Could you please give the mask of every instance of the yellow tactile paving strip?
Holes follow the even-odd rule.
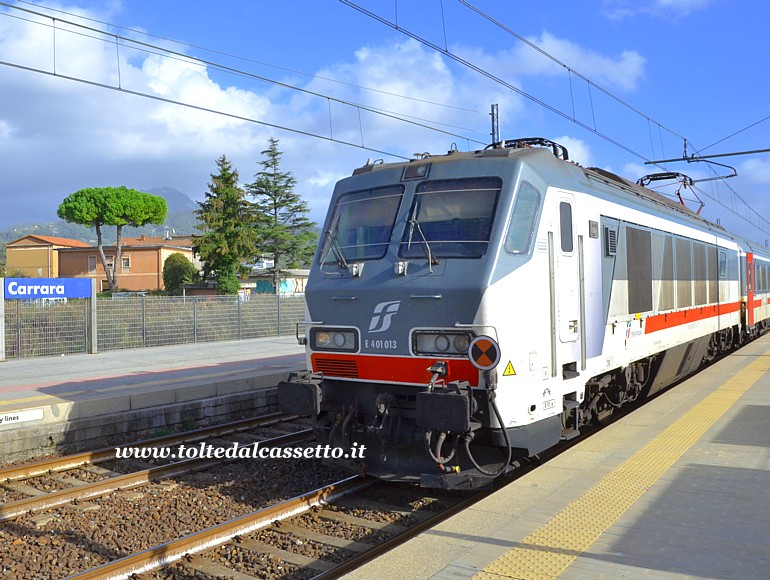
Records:
[[[598,482],[579,499],[554,516],[550,521],[522,540],[520,544],[493,562],[472,578],[478,580],[498,580],[502,578],[520,578],[537,579],[556,578],[563,572],[583,553],[619,518],[753,385],[770,369],[770,350],[768,350],[689,411],[613,471]]]

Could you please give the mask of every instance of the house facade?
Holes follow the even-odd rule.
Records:
[[[6,246],[6,271],[9,275],[19,274],[23,276],[42,278],[52,278],[59,277],[59,252],[64,249],[83,248],[89,248],[90,244],[72,239],[52,236],[36,235],[28,235],[10,242]]]
[[[121,262],[118,266],[118,285],[120,289],[134,291],[160,290],[164,289],[162,272],[165,261],[172,254],[179,253],[188,258],[198,269],[202,266],[192,250],[192,236],[176,236],[168,238],[142,235],[138,238],[122,238],[121,243]],[[78,277],[97,278],[97,291],[108,291],[107,278],[96,246],[66,248],[59,251],[59,276],[64,277]],[[113,245],[104,247],[108,268],[113,266],[116,255],[116,249]]]

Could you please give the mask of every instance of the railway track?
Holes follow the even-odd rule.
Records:
[[[491,490],[458,495],[425,492],[406,487],[390,485],[365,477],[353,476],[272,506],[72,576],[80,580],[133,577],[138,574],[143,578],[167,577],[164,572],[185,577],[199,575],[240,579],[270,577],[280,570],[294,577],[333,578],[355,567],[462,510],[489,494]]]
[[[451,516],[494,490],[469,495],[394,486],[360,478],[346,478],[320,469],[313,463],[299,464],[283,461],[240,464],[236,475],[219,460],[203,460],[195,466],[189,461],[159,465],[40,496],[0,505],[0,538],[16,555],[0,556],[0,570],[23,571],[19,579],[78,573],[77,578],[116,578],[138,573],[140,578],[290,578],[294,580],[336,577]],[[61,561],[61,548],[50,549],[51,542],[67,542],[80,538],[60,567],[28,571],[25,553],[33,552],[38,560]],[[49,461],[1,470],[8,480],[3,485],[26,485],[24,477],[48,474]],[[62,469],[96,467],[90,461],[105,462],[115,458],[113,447],[107,455],[97,452],[53,460]],[[142,490],[143,499],[113,497],[96,501],[109,509],[82,514],[88,509],[88,498],[157,482]],[[292,417],[275,415],[219,428],[235,434],[247,429],[269,429]],[[161,446],[181,441],[192,442],[223,435],[221,431],[204,430],[175,439],[162,438],[145,443]],[[173,474],[214,466],[222,467],[200,472],[204,479],[177,478],[178,484],[162,482]],[[311,434],[303,430],[264,442],[269,445],[288,445]],[[59,514],[49,523],[45,514],[24,515],[66,503],[71,504],[52,512]],[[88,537],[87,545],[82,544],[87,523],[105,531]],[[515,476],[523,475],[538,465],[529,462],[518,469]],[[553,456],[579,442],[572,439]],[[212,482],[219,484],[218,491],[208,492]],[[185,486],[187,497],[177,494]],[[297,494],[292,500],[275,501]],[[3,568],[5,561],[16,568]],[[335,482],[322,487],[323,480]]]
[[[144,467],[125,474],[101,467],[97,464],[116,460],[116,449],[139,448],[152,449],[219,439],[222,444],[228,443],[219,438],[247,432],[251,430],[272,428],[283,422],[294,420],[295,416],[278,413],[266,416],[138,442],[123,446],[109,448],[40,461],[34,463],[0,469],[0,486],[7,492],[28,497],[0,504],[0,522],[11,520],[32,512],[40,512],[75,502],[83,502],[115,492],[128,490],[193,471],[206,469],[221,464],[221,459],[201,457],[172,461],[162,465],[150,465],[134,459],[131,463],[136,466]],[[261,443],[271,446],[283,446],[312,438],[312,429],[302,429],[294,432],[258,439]],[[61,489],[45,492],[31,484],[34,479],[45,478]],[[83,473],[97,481],[83,481]],[[74,471],[82,477],[67,474]]]

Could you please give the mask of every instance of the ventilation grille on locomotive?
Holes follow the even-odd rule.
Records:
[[[611,256],[615,256],[617,252],[617,231],[609,227],[605,227],[605,255],[609,257]]]
[[[358,378],[358,370],[356,361],[343,359],[323,358],[315,358],[315,371],[331,377]]]

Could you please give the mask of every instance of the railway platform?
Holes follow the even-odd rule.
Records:
[[[770,578],[770,361],[770,335],[764,336],[659,396],[640,409],[618,421],[454,517],[346,576],[350,579],[397,578],[448,580],[467,578],[486,580],[510,578],[718,578],[723,579]]]
[[[28,458],[56,451],[68,452],[131,441],[182,428],[191,428],[221,419],[249,416],[273,409],[275,405],[275,385],[290,372],[304,367],[304,348],[298,345],[294,336],[285,336],[225,342],[212,342],[51,357],[7,360],[0,364],[0,462]]]

